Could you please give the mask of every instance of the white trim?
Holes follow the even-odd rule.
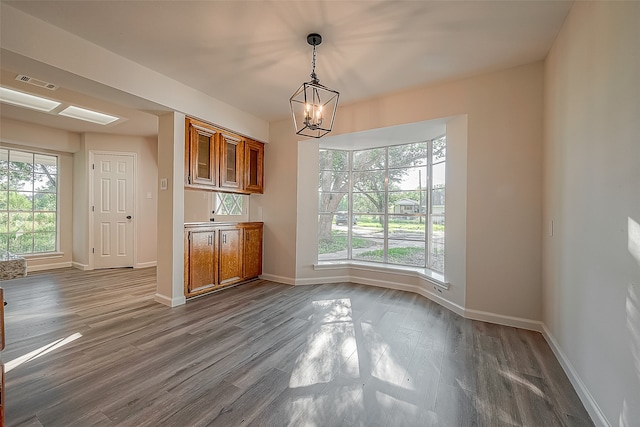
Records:
[[[69,261],[65,262],[50,264],[45,264],[39,265],[27,266],[27,273],[31,272],[45,270],[64,268],[72,267],[72,263]]]
[[[166,296],[158,293],[157,292],[154,296],[154,301],[160,303],[169,307],[175,307],[180,305],[184,305],[186,303],[186,299],[184,296],[180,296],[172,298]]]
[[[417,277],[424,280],[445,290],[449,290],[450,283],[445,280],[444,276],[429,269],[423,268],[385,264],[349,260],[347,261],[327,261],[314,264],[314,270],[324,270],[341,269],[346,268],[356,270],[374,272],[387,273],[412,277]]]
[[[542,332],[542,322],[535,320],[498,314],[494,313],[470,309],[465,309],[464,317],[472,320],[476,320],[507,326],[530,330],[538,332]]]
[[[64,252],[48,252],[44,253],[35,253],[23,254],[19,254],[19,256],[26,259],[27,260],[39,260],[44,259],[59,258],[64,256]]]
[[[429,299],[450,310],[464,317],[464,309],[463,307],[440,296],[432,292],[425,287],[412,285],[384,280],[370,279],[355,277],[351,277],[351,282],[374,286],[411,292],[415,293]]]
[[[285,284],[289,285],[293,285],[297,284],[295,279],[282,276],[267,274],[263,274],[259,277],[262,279]]]
[[[134,266],[134,268],[138,269],[143,268],[156,267],[157,265],[157,261],[149,261],[151,262],[136,263]]]
[[[74,268],[84,271],[94,270],[89,266],[90,265],[80,263],[78,262],[71,262],[71,266]]]
[[[562,350],[559,344],[546,325],[541,322],[542,329],[541,332],[547,342],[561,365],[594,423],[598,426],[603,427],[612,427],[595,399],[579,376],[566,354]]]

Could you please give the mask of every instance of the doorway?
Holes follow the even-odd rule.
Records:
[[[91,166],[90,173],[91,177],[90,196],[91,226],[92,236],[91,255],[93,259],[93,268],[98,269],[107,268],[134,267],[135,227],[135,177],[136,153],[124,153],[90,152]]]

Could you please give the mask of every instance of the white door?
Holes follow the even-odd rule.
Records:
[[[106,154],[94,154],[92,167],[93,181],[93,213],[93,264],[94,268],[132,267],[134,262],[134,176],[134,155]]]

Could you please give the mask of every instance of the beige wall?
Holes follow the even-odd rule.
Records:
[[[465,272],[457,277],[447,298],[458,304],[462,303],[477,317],[486,313],[536,320],[541,320],[541,183],[542,97],[543,63],[536,63],[459,81],[433,86],[425,86],[364,102],[339,107],[334,134],[340,134],[452,116],[467,116],[466,131],[458,131],[466,137],[467,147],[458,151],[459,159],[452,167],[451,180],[466,189],[466,194],[458,194],[458,203],[466,204],[466,240],[459,248],[467,258],[453,262],[463,263]],[[299,276],[298,271],[312,272],[309,247],[316,245],[308,229],[316,220],[316,215],[306,207],[315,205],[316,184],[312,187],[317,172],[311,162],[299,162],[300,158],[313,153],[307,141],[299,144],[289,119],[271,125],[270,142],[267,147],[265,165],[265,197],[260,200],[265,222],[265,244],[264,267],[265,275],[291,283],[304,278]],[[304,238],[297,240],[297,233],[305,233]]]
[[[544,151],[544,208],[543,269],[544,321],[577,388],[596,423],[601,425],[638,426],[640,417],[640,2],[576,2],[545,63]],[[554,225],[552,237],[549,228],[552,220]]]
[[[90,155],[91,151],[102,152],[114,152],[135,153],[137,158],[136,171],[136,209],[138,217],[136,223],[136,241],[134,261],[136,267],[154,266],[156,262],[157,238],[157,170],[158,144],[156,138],[90,133],[85,133],[83,138],[81,151],[84,155],[78,156],[78,176],[88,173]],[[85,240],[79,244],[79,248],[89,248],[88,220],[85,225],[80,218],[89,218],[89,203],[79,203],[83,200],[88,201],[88,180],[78,180],[77,184],[81,185],[80,191],[84,191],[84,196],[77,194],[79,198],[76,209],[79,217],[79,228],[82,227],[86,232],[78,231],[79,235]],[[82,255],[78,253],[78,260]]]

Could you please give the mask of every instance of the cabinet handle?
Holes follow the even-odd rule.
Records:
[[[226,244],[226,234],[227,233],[223,234],[223,243]]]

